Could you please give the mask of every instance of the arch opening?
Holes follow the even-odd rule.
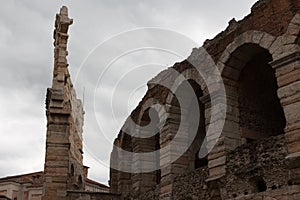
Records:
[[[274,70],[269,63],[272,61],[272,55],[265,49],[253,44],[247,44],[238,48],[233,54],[231,59],[229,60],[228,65],[238,71],[238,75],[233,78],[229,75],[228,78],[235,79],[236,77],[236,91],[239,116],[239,131],[242,138],[249,142],[277,135],[284,134],[284,129],[286,124],[286,120],[284,114],[280,101],[277,95],[278,86]]]
[[[158,185],[161,181],[160,159],[160,152],[159,154],[160,146],[160,134],[158,126],[160,121],[157,111],[155,109],[147,108],[143,113],[143,114],[140,121],[140,125],[145,127],[146,126],[151,124],[155,126],[150,128],[148,128],[150,129],[145,131],[149,131],[149,137],[147,138],[141,138],[137,139],[143,144],[144,144],[143,149],[140,150],[143,152],[151,152],[156,151],[155,159],[156,165],[157,170],[153,172],[148,173],[149,177],[151,174],[152,178],[152,183],[154,187],[156,183]]]
[[[196,152],[194,155],[193,168],[194,169],[205,167],[208,165],[208,157],[201,158],[199,157],[199,153],[201,146],[203,143],[205,139],[206,134],[205,123],[205,107],[204,103],[199,99],[203,96],[203,92],[199,84],[198,84],[193,80],[190,79],[189,82],[191,85],[195,93],[197,98],[197,102],[199,106],[198,109],[199,114],[200,112],[200,117],[199,122],[196,122],[193,118],[193,110],[189,111],[191,115],[189,117],[192,119],[188,120],[192,123],[198,123],[197,135],[193,142],[191,147],[193,153]]]
[[[205,107],[204,103],[199,99],[203,96],[203,92],[200,85],[193,79],[189,79],[185,81],[192,87],[194,94],[189,94],[185,92],[183,88],[185,83],[181,85],[177,88],[179,95],[186,99],[190,99],[187,105],[180,105],[176,97],[173,98],[172,105],[174,107],[180,112],[180,106],[184,106],[184,109],[187,109],[187,115],[182,117],[185,117],[189,128],[187,129],[191,142],[191,144],[186,153],[178,159],[178,162],[181,162],[180,159],[185,160],[189,160],[185,167],[190,170],[194,170],[200,168],[208,166],[208,160],[207,156],[203,158],[199,158],[199,152],[202,145],[205,139],[206,134],[205,123],[206,123],[205,118]],[[191,131],[195,129],[191,127],[197,127],[197,131],[196,135],[193,139]],[[198,119],[194,116],[200,114]],[[196,94],[196,99],[191,97]],[[195,105],[199,105],[197,109],[195,109]],[[187,159],[183,158],[187,156]]]

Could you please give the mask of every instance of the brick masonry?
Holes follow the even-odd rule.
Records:
[[[157,111],[156,115],[161,119],[166,119],[165,123],[157,121],[157,133],[154,137],[143,139],[132,137],[121,131],[114,142],[115,146],[137,153],[157,150],[168,146],[179,130],[189,139],[189,132],[193,117],[181,119],[184,114],[194,113],[189,104],[180,105],[179,100],[166,88],[152,83],[163,80],[171,85],[176,82],[176,78],[170,74],[174,69],[182,74],[192,86],[200,104],[201,117],[197,135],[188,149],[172,163],[168,163],[173,154],[184,141],[166,150],[160,150],[158,157],[159,170],[146,173],[127,173],[111,168],[110,177],[111,194],[83,192],[85,175],[82,163],[82,132],[84,111],[81,102],[77,97],[71,81],[68,69],[67,54],[68,29],[72,23],[66,7],[62,7],[56,18],[54,36],[54,66],[52,87],[47,90],[46,105],[47,129],[44,190],[43,195],[44,200],[56,199],[60,200],[75,199],[89,200],[96,199],[114,200],[119,199],[159,199],[163,200],[180,199],[258,199],[287,199],[296,200],[300,199],[300,71],[300,2],[289,0],[260,0],[251,8],[251,14],[240,21],[230,20],[228,28],[212,39],[205,42],[203,46],[215,62],[221,74],[227,95],[217,97],[219,107],[226,102],[227,110],[213,111],[212,99],[221,88],[220,83],[210,82],[208,86],[190,62],[199,63],[209,71],[211,67],[210,59],[200,57],[201,48],[194,48],[189,58],[158,74],[148,85],[148,91],[138,106],[130,116],[137,124],[142,125],[149,123],[149,99],[153,98],[166,108]],[[226,113],[225,124],[215,146],[206,158],[198,159],[198,148],[203,144],[207,147],[217,139],[206,133],[208,127],[217,125],[220,113]],[[148,158],[133,155],[134,167],[147,162]],[[115,147],[110,158],[116,161],[121,160]],[[211,118],[216,116],[217,120],[211,122]],[[214,91],[208,91],[209,86]],[[191,98],[185,96],[186,101]],[[127,164],[123,162],[119,166]]]
[[[111,168],[111,175],[110,184],[112,192],[121,193],[121,199],[216,199],[299,199],[300,191],[300,86],[300,48],[299,44],[300,26],[300,2],[288,0],[260,0],[252,8],[250,14],[240,21],[231,20],[227,29],[217,35],[214,39],[205,41],[203,46],[214,60],[220,72],[225,86],[226,96],[219,97],[221,105],[226,98],[227,110],[219,110],[226,113],[225,125],[217,143],[207,157],[208,162],[204,169],[196,167],[197,159],[193,148],[188,149],[186,153],[174,162],[166,166],[165,162],[172,153],[172,149],[160,152],[160,163],[161,169],[151,174],[128,174]],[[212,113],[211,92],[189,61],[201,62],[199,55],[200,48],[195,48],[190,57],[157,75],[148,85],[148,91],[130,117],[138,124],[145,124],[145,113],[147,113],[147,99],[154,98],[166,109],[157,113],[160,118],[166,118],[166,124],[157,123],[158,131],[156,141],[161,149],[170,143],[178,130],[181,112],[190,112],[188,105],[179,105],[175,96],[167,89],[151,83],[161,80],[174,84],[175,78],[171,76],[171,70],[175,69],[189,80],[195,81],[202,92],[195,90],[203,105],[206,130],[208,126],[215,125],[209,120],[220,113]],[[151,148],[154,142],[142,142],[120,131],[114,143],[121,148],[138,152]],[[118,155],[115,148],[112,153],[112,159],[118,160]],[[215,92],[220,89],[219,83],[212,83]],[[200,132],[196,143],[204,142]],[[215,138],[207,137],[207,143],[210,144]],[[185,108],[180,111],[180,106]]]
[[[54,38],[54,66],[52,87],[47,89],[46,106],[47,126],[46,149],[46,154],[44,172],[44,176],[45,178],[43,200],[57,199],[58,200],[67,200],[67,190],[84,190],[84,185],[85,175],[82,161],[83,157],[82,135],[83,119],[84,112],[81,101],[76,97],[76,93],[71,82],[70,75],[68,69],[67,57],[68,53],[67,49],[68,33],[68,27],[72,24],[73,20],[68,17],[68,11],[66,7],[62,7],[59,14],[56,15]]]

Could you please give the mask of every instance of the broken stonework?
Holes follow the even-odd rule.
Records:
[[[288,199],[295,200],[300,199],[300,98],[299,90],[300,78],[300,2],[285,0],[260,0],[252,8],[250,14],[240,21],[231,20],[228,28],[211,40],[206,40],[203,46],[218,66],[226,91],[226,96],[217,96],[220,104],[226,99],[226,117],[224,127],[216,127],[216,130],[221,130],[221,136],[212,150],[207,156],[202,158],[197,157],[201,144],[209,145],[214,142],[213,135],[206,135],[206,130],[216,122],[211,122],[211,116],[219,116],[220,113],[213,111],[211,98],[217,93],[210,94],[201,76],[194,69],[189,59],[196,63],[204,64],[198,53],[201,48],[193,50],[192,55],[187,59],[158,74],[148,85],[148,91],[139,104],[129,116],[139,125],[150,123],[146,103],[148,99],[153,98],[166,108],[157,112],[157,116],[165,118],[165,123],[157,122],[158,131],[155,137],[141,139],[133,137],[121,130],[114,142],[119,148],[137,153],[149,150],[158,150],[168,146],[176,135],[181,123],[184,123],[185,131],[188,136],[192,120],[182,121],[181,116],[185,113],[193,113],[189,105],[180,105],[178,99],[166,88],[153,83],[161,80],[171,83],[177,78],[171,75],[174,69],[183,75],[192,87],[199,100],[199,108],[201,115],[197,134],[188,150],[175,161],[171,163],[166,162],[176,150],[171,148],[167,151],[159,150],[159,169],[150,173],[126,173],[112,168],[110,172],[110,180],[111,192],[121,195],[120,199],[159,199],[163,200],[200,199],[238,199],[242,200],[251,199]],[[118,151],[114,147],[111,159],[118,160]],[[221,83],[212,84],[215,92],[219,90]],[[140,160],[137,155],[134,160],[134,165],[139,165]],[[132,132],[136,127],[129,127]]]

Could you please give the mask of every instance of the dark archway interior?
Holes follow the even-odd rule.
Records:
[[[194,120],[193,119],[193,110],[190,111],[191,115],[190,116],[190,123],[199,123],[198,126],[197,136],[196,137],[192,145],[192,149],[193,147],[196,149],[196,153],[194,155],[194,168],[196,169],[207,166],[208,165],[208,161],[207,156],[203,158],[199,158],[199,152],[202,144],[205,139],[206,134],[205,123],[205,108],[204,104],[200,101],[200,99],[203,95],[203,92],[200,86],[193,80],[189,80],[189,82],[191,85],[197,97],[197,102],[199,106],[198,110],[200,114],[200,120],[201,121],[197,122]],[[195,102],[190,102],[193,103]]]
[[[75,175],[74,165],[72,164],[71,163],[71,168],[70,173],[72,177]]]
[[[251,51],[251,57],[242,69],[238,82],[238,100],[240,120],[240,129],[241,135],[249,141],[260,139],[281,134],[283,134],[286,121],[283,110],[278,97],[277,94],[278,87],[274,69],[268,63],[272,61],[272,57],[268,51],[253,45],[246,45],[241,47],[243,52]]]
[[[177,160],[182,164],[187,161],[184,157],[188,157],[189,163],[186,163],[184,166],[190,169],[195,169],[208,166],[208,161],[207,156],[203,158],[199,158],[199,152],[206,135],[205,124],[205,107],[199,98],[203,97],[203,92],[200,86],[196,81],[190,79],[185,81],[177,88],[176,92],[172,101],[172,106],[170,109],[170,113],[177,113],[181,117],[174,117],[174,119],[171,117],[170,121],[176,126],[180,123],[187,123],[188,127],[188,132],[187,134],[191,143],[190,147],[187,151],[183,156]],[[187,105],[180,105],[178,98],[184,98],[184,103]],[[181,113],[181,106],[183,106],[183,109],[187,109],[189,111],[186,113]],[[192,87],[194,93],[190,94],[190,90],[185,87]],[[195,137],[194,134],[196,134],[191,132],[195,130],[195,126],[197,132]],[[186,122],[177,121],[181,119],[186,119]],[[195,117],[198,113],[200,114],[199,118]],[[179,161],[181,159],[185,160],[185,161]],[[175,128],[174,131],[178,131]],[[196,94],[196,99],[194,98]]]
[[[144,111],[139,125],[144,126],[144,127],[148,125],[152,124],[156,127],[151,127],[149,130],[149,134],[150,134],[148,138],[139,138],[138,140],[143,143],[145,144],[144,147],[143,152],[151,152],[156,151],[156,165],[158,170],[152,173],[154,174],[153,179],[155,179],[156,184],[159,184],[161,181],[161,177],[160,162],[160,155],[158,150],[160,149],[160,133],[158,127],[160,120],[157,111],[154,109],[149,108]]]
[[[189,127],[189,134],[191,134],[190,131],[194,131],[192,127],[197,127],[197,133],[195,138],[190,138],[193,139],[192,143],[188,151],[189,151],[190,157],[190,165],[194,169],[204,167],[208,165],[208,161],[207,157],[201,158],[199,158],[199,152],[206,135],[205,124],[205,107],[203,103],[202,103],[200,99],[203,95],[203,92],[199,84],[195,81],[189,78],[188,83],[193,89],[194,93],[195,94],[188,94],[186,93],[184,98],[187,98],[192,100],[189,102],[187,119]],[[200,114],[200,118],[198,120],[195,116],[199,113]],[[196,95],[196,100],[195,98],[191,98],[191,95]],[[178,89],[180,90],[180,86]],[[197,102],[192,102],[195,101]]]

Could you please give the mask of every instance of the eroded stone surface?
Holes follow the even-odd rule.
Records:
[[[299,46],[300,18],[300,1],[276,0],[261,0],[252,7],[250,15],[238,22],[232,20],[228,28],[211,40],[206,40],[203,46],[215,61],[222,75],[226,91],[226,97],[218,97],[227,100],[226,121],[224,128],[218,126],[216,130],[222,129],[221,137],[208,156],[208,161],[205,165],[205,174],[195,166],[198,161],[194,154],[195,145],[177,160],[170,165],[166,164],[172,151],[160,151],[160,157],[161,169],[152,174],[153,179],[148,181],[149,175],[131,175],[111,169],[111,191],[122,193],[121,199],[129,198],[136,199],[160,199],[164,200],[177,199],[283,199],[298,199],[300,192],[300,168],[298,164],[300,130],[299,114],[300,110],[300,96],[298,87],[300,78],[299,70],[300,66]],[[219,116],[216,112],[212,113],[211,96],[202,78],[193,70],[189,70],[189,74],[186,73],[187,69],[194,69],[189,59],[196,63],[203,64],[198,49],[193,49],[191,56],[187,59],[158,74],[148,85],[149,89],[136,109],[132,112],[130,117],[138,124],[145,123],[145,111],[144,102],[153,97],[167,109],[159,115],[168,117],[165,124],[158,123],[159,131],[156,138],[160,148],[167,146],[177,133],[182,113],[177,99],[168,89],[154,84],[153,80],[158,82],[163,80],[171,84],[177,78],[170,75],[173,69],[200,84],[201,92],[195,90],[203,104],[204,120],[205,128],[216,123],[210,121],[211,116]],[[114,143],[125,149],[149,149],[153,143],[146,141],[139,143],[121,130]],[[215,138],[209,134],[207,141],[209,146]],[[213,84],[214,91],[219,91],[219,83]],[[203,141],[203,137],[199,134],[195,141]],[[192,112],[186,104],[184,112]],[[125,184],[126,190],[121,189]],[[133,193],[129,188],[134,188]],[[115,155],[114,159],[119,158]]]
[[[82,140],[83,115],[84,113],[81,101],[76,97],[76,93],[72,85],[68,69],[67,57],[68,51],[67,53],[68,30],[73,21],[68,16],[68,11],[66,7],[62,7],[59,14],[56,15],[54,38],[54,66],[52,87],[47,90],[46,106],[47,126],[46,152],[45,167],[45,178],[43,200],[58,199],[67,199],[67,191],[75,189],[78,190],[84,190],[84,185],[85,175],[82,160],[83,159],[82,155],[83,151]]]

